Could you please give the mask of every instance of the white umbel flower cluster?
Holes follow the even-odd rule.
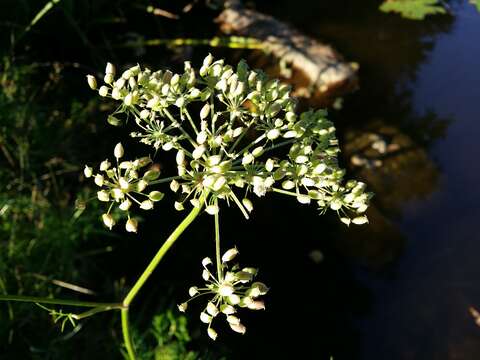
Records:
[[[147,192],[145,191],[148,186],[154,184],[156,179],[160,176],[160,172],[153,168],[145,171],[140,176],[139,171],[151,163],[150,158],[146,157],[130,161],[121,161],[124,155],[124,149],[122,144],[118,143],[114,148],[115,166],[108,159],[101,162],[98,173],[94,173],[91,167],[86,166],[84,170],[85,177],[93,179],[95,183],[100,189],[97,193],[98,200],[109,204],[108,211],[102,215],[102,219],[105,225],[110,229],[114,226],[116,222],[111,214],[113,206],[117,205],[119,209],[126,214],[127,219],[125,225],[125,229],[129,232],[137,233],[138,221],[130,216],[130,209],[132,205],[137,206],[144,210],[150,210],[154,208],[154,203],[161,200],[164,194],[155,190]]]
[[[222,263],[220,273],[213,274],[210,270],[210,267],[213,263],[210,258],[204,258],[202,262],[203,270],[202,276],[206,283],[204,287],[191,287],[189,290],[190,299],[188,301],[178,305],[179,310],[183,312],[187,310],[188,302],[202,296],[210,296],[206,306],[200,314],[200,320],[208,325],[207,333],[211,339],[216,340],[218,333],[212,326],[213,321],[219,317],[223,317],[233,331],[242,334],[246,333],[246,326],[242,324],[238,315],[238,308],[244,308],[254,310],[265,310],[265,303],[259,298],[268,292],[268,287],[262,283],[253,281],[257,273],[257,269],[249,267],[241,268],[238,264],[230,266],[231,261],[235,258],[238,253],[237,248],[232,248],[225,252],[221,258]]]
[[[295,197],[301,204],[315,203],[322,213],[329,209],[334,210],[345,224],[361,224],[368,221],[364,214],[371,195],[365,191],[365,184],[349,181],[344,186],[344,171],[339,168],[337,161],[338,145],[333,124],[326,118],[327,114],[324,110],[304,112],[298,116],[295,112],[295,100],[290,94],[290,88],[276,80],[270,80],[260,71],[252,70],[242,61],[234,68],[208,55],[204,60],[198,74],[187,61],[182,74],[175,74],[169,71],[152,71],[136,65],[125,71],[116,79],[114,65],[107,64],[104,84],[98,88],[99,96],[108,97],[120,102],[120,106],[108,120],[113,125],[121,124],[116,114],[125,113],[135,119],[136,129],[130,134],[142,143],[152,146],[155,151],[173,152],[176,159],[177,172],[169,177],[170,189],[180,195],[174,205],[177,210],[183,210],[188,203],[195,207],[205,207],[206,213],[214,215],[219,211],[217,199],[236,204],[246,218],[253,209],[251,194],[261,197],[271,191]],[[91,89],[98,89],[96,79],[89,75],[87,79]],[[200,202],[207,195],[205,203]]]

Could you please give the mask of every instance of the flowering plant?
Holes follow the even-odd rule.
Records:
[[[128,317],[130,304],[171,246],[198,215],[204,212],[213,217],[215,229],[215,261],[207,257],[202,260],[204,287],[190,287],[188,292],[191,298],[177,307],[186,312],[189,301],[204,296],[210,296],[200,316],[201,321],[208,325],[207,333],[214,341],[218,334],[211,325],[217,316],[224,316],[232,330],[243,334],[247,329],[238,316],[239,308],[256,310],[265,309],[265,303],[259,298],[267,293],[268,287],[255,279],[258,269],[231,264],[238,253],[237,247],[232,247],[221,256],[220,231],[220,209],[223,204],[235,204],[246,219],[252,214],[255,198],[274,192],[292,197],[302,204],[315,204],[322,215],[329,209],[334,210],[345,225],[367,223],[366,211],[371,194],[365,192],[365,184],[354,180],[344,181],[345,171],[338,166],[337,157],[339,150],[334,127],[325,110],[307,111],[297,115],[295,111],[296,100],[290,95],[289,86],[268,78],[260,71],[250,69],[243,60],[235,68],[208,55],[197,73],[187,61],[182,74],[175,74],[170,71],[152,71],[135,65],[116,77],[115,67],[108,62],[103,85],[98,86],[95,76],[87,75],[88,85],[102,97],[110,98],[118,102],[118,107],[107,119],[111,125],[121,125],[124,118],[134,120],[134,128],[130,136],[149,147],[158,158],[171,154],[175,157],[176,169],[170,174],[163,174],[150,155],[130,160],[126,159],[124,147],[120,142],[114,147],[114,160],[103,160],[96,170],[87,165],[84,170],[85,177],[92,178],[99,189],[97,193],[98,200],[107,204],[102,220],[106,227],[110,229],[122,221],[127,232],[137,233],[139,226],[135,213],[137,209],[151,211],[164,197],[165,187],[179,195],[173,207],[179,211],[190,209],[184,219],[166,240],[120,304],[55,302],[59,304],[94,307],[85,313],[69,315],[67,320],[74,321],[101,311],[120,309],[125,346],[131,360],[136,358],[129,332]],[[113,213],[114,206],[120,210]]]

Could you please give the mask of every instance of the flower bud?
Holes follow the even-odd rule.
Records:
[[[208,302],[206,310],[212,317],[216,317],[214,316],[218,315],[219,311],[216,305],[211,302]]]
[[[227,297],[227,299],[228,303],[232,305],[236,305],[240,303],[241,299],[240,298],[237,294],[232,294]]]
[[[103,214],[102,216],[102,220],[106,227],[107,227],[111,230],[112,228],[115,224],[115,222],[113,218],[110,214]]]
[[[212,264],[212,260],[208,257],[205,257],[202,261],[202,265],[205,267],[211,264]]]
[[[179,311],[184,312],[185,312],[188,306],[189,305],[185,302],[183,303],[178,305],[178,307]]]
[[[84,174],[86,178],[89,178],[93,175],[93,171],[91,167],[85,166],[84,170]]]
[[[159,201],[163,199],[164,195],[162,192],[158,191],[153,191],[148,194],[150,200],[155,202]]]
[[[235,273],[235,278],[236,280],[241,282],[242,283],[246,283],[252,280],[253,277],[251,273],[240,271]]]
[[[210,66],[213,60],[213,56],[209,53],[204,59],[203,62],[203,66],[207,67]]]
[[[128,180],[123,177],[120,177],[118,181],[119,181],[119,184],[122,190],[128,190],[130,185],[128,181]]]
[[[145,210],[149,210],[153,209],[154,205],[152,201],[150,200],[145,200],[141,202],[140,207],[141,209]]]
[[[318,164],[313,170],[313,173],[317,175],[321,174],[322,173],[326,170],[327,166],[323,163]]]
[[[99,90],[98,91],[100,96],[102,97],[106,97],[108,94],[108,90],[109,90],[107,86],[101,86]]]
[[[240,324],[240,319],[237,317],[232,315],[228,315],[226,319],[229,324],[237,325]]]
[[[180,185],[177,180],[172,180],[170,183],[170,187],[171,191],[176,192],[179,190],[180,186]]]
[[[112,90],[112,91],[111,95],[113,99],[118,100],[122,97],[122,95],[119,88],[118,87],[114,87]]]
[[[342,206],[342,201],[338,200],[339,199],[334,199],[330,204],[330,208],[335,211],[339,210]]]
[[[202,108],[200,112],[200,119],[202,120],[206,118],[209,114],[210,110],[210,106],[207,102]]]
[[[212,188],[214,191],[218,191],[222,189],[226,183],[227,181],[225,177],[223,176],[219,176],[214,183],[212,187]]]
[[[219,210],[219,207],[216,205],[213,204],[211,205],[206,206],[205,210],[208,214],[213,215],[218,214]]]
[[[200,201],[196,198],[192,199],[191,198],[190,202],[193,207],[198,208],[200,207]]]
[[[231,329],[236,332],[241,334],[245,334],[246,330],[246,327],[243,325],[239,323],[240,324],[235,324],[229,323]]]
[[[104,177],[102,175],[98,174],[97,174],[94,179],[94,181],[97,186],[102,187],[104,183]]]
[[[151,170],[146,171],[143,176],[143,179],[147,181],[152,181],[157,179],[160,175],[160,171],[155,169],[151,169]]]
[[[184,164],[185,158],[185,152],[183,150],[179,150],[176,155],[176,161],[177,165],[181,165]]]
[[[269,140],[273,140],[277,139],[280,135],[280,131],[277,129],[272,129],[268,131],[266,135]]]
[[[183,203],[179,202],[175,202],[174,204],[174,208],[178,211],[180,211],[184,210],[184,208]]]
[[[205,151],[206,151],[206,147],[202,145],[197,147],[196,147],[192,154],[193,159],[197,159],[201,158]]]
[[[123,157],[124,153],[124,149],[121,143],[119,143],[115,146],[114,151],[114,156],[118,159],[122,157]]]
[[[104,81],[105,83],[110,85],[111,84],[114,82],[114,75],[112,74],[105,74],[104,79]]]
[[[106,68],[105,73],[108,74],[112,74],[114,76],[116,71],[115,67],[112,63],[108,62],[106,66]]]
[[[252,163],[254,160],[254,156],[252,154],[248,153],[244,154],[244,155],[242,159],[242,165],[246,165]]]
[[[201,144],[205,143],[208,137],[208,134],[204,131],[200,131],[196,138],[197,143],[201,145]]]
[[[212,340],[216,340],[216,339],[218,335],[217,333],[213,328],[209,327],[207,330],[208,335]]]
[[[105,161],[102,161],[100,165],[100,169],[101,171],[105,171],[108,170],[111,165],[111,163],[107,160],[103,160]]]
[[[143,109],[140,113],[140,118],[143,119],[147,119],[150,115],[150,111],[146,109]]]
[[[352,219],[352,223],[356,224],[357,225],[361,225],[367,223],[368,223],[368,218],[365,216],[360,216]]]
[[[201,312],[200,315],[200,320],[204,323],[208,324],[212,321],[212,317],[206,313],[205,312]]]
[[[125,196],[125,195],[122,189],[118,188],[113,188],[111,191],[112,194],[114,199],[116,200],[120,200],[124,198]]]
[[[290,190],[294,188],[295,187],[295,183],[294,182],[290,180],[285,180],[287,181],[282,182],[282,188],[286,190]]]
[[[180,98],[179,96],[175,102],[175,107],[176,105],[179,109],[180,108],[184,107],[185,103],[185,98],[182,96],[180,96]]]
[[[143,180],[140,180],[137,184],[137,190],[138,192],[142,192],[148,185],[148,182],[142,179]]]
[[[123,201],[119,206],[120,209],[124,211],[127,211],[131,206],[131,201],[128,199],[127,199]]]
[[[128,232],[132,232],[136,233],[137,232],[138,224],[137,220],[136,220],[132,218],[128,219],[125,225],[126,231]]]
[[[103,190],[97,192],[97,197],[99,201],[107,202],[111,199],[109,199],[109,195],[107,191]]]
[[[231,248],[224,253],[222,257],[222,262],[225,262],[223,263],[230,261],[234,259],[238,253],[238,250],[235,248]]]
[[[350,225],[351,221],[351,219],[347,217],[342,217],[341,216],[340,221],[348,226]]]
[[[190,287],[188,292],[189,292],[190,297],[192,297],[198,294],[199,294],[198,288],[194,286],[192,287]]]
[[[223,314],[228,315],[234,314],[236,311],[236,309],[232,306],[227,304],[223,304],[220,306],[220,310]]]
[[[265,310],[265,305],[263,301],[261,300],[256,300],[252,302],[250,302],[247,306],[248,308],[252,310]]]
[[[227,297],[231,296],[234,292],[234,286],[227,282],[225,282],[221,284],[218,289],[218,293],[222,296],[227,296]]]
[[[260,293],[260,295],[264,295],[268,292],[269,288],[263,283],[259,282],[256,282],[251,285],[251,289],[258,289],[258,290]]]
[[[253,209],[253,205],[251,201],[249,199],[245,198],[243,200],[242,198],[242,203],[244,207],[245,207],[248,212],[251,212]]]
[[[91,75],[87,75],[87,81],[89,86],[92,90],[96,90],[97,88],[97,82],[95,77]]]
[[[299,194],[298,196],[297,194],[297,201],[302,204],[309,204],[311,202],[311,198],[307,195],[303,194]]]

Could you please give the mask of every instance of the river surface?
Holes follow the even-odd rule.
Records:
[[[451,16],[432,17],[422,22],[411,21],[377,11],[375,2],[367,1],[349,7],[341,1],[336,5],[305,1],[279,1],[274,7],[266,3],[259,5],[260,9],[290,23],[317,38],[332,43],[348,60],[360,63],[360,90],[344,98],[342,110],[333,112],[343,146],[344,160],[352,176],[364,178],[376,194],[369,229],[352,228],[346,232],[318,221],[320,230],[301,230],[316,220],[300,210],[285,207],[286,213],[257,226],[272,232],[271,240],[274,269],[285,274],[284,281],[271,288],[272,316],[254,336],[264,337],[266,349],[250,348],[251,354],[289,359],[380,359],[399,360],[456,359],[480,359],[480,320],[475,324],[475,309],[480,312],[480,238],[477,227],[480,217],[480,109],[480,17],[473,5],[460,1],[450,3]],[[378,167],[366,168],[351,165],[351,155],[360,154],[373,135],[388,144],[400,144],[400,150],[379,158],[384,160]],[[283,231],[311,238],[304,243],[294,235],[291,247],[275,251],[275,240]],[[310,254],[296,262],[295,243]],[[275,297],[281,292],[282,304],[275,304]]]

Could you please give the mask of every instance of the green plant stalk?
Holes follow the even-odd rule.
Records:
[[[216,263],[218,276],[220,281],[223,281],[223,273],[221,263],[221,255],[220,240],[219,219],[219,214],[218,212],[214,214],[215,228],[215,233],[216,255]],[[218,199],[215,199],[215,205],[218,206]]]
[[[131,303],[140,290],[151,275],[169,249],[175,242],[178,238],[200,213],[207,195],[203,195],[200,199],[200,205],[197,209],[195,206],[184,219],[170,235],[160,248],[141,275],[137,280],[122,302],[124,307],[121,312],[121,316],[122,330],[125,344],[130,360],[135,360],[136,358],[131,337],[130,334],[128,320],[128,309]]]
[[[40,303],[62,305],[84,307],[100,308],[117,309],[121,309],[125,306],[120,303],[111,303],[91,302],[72,300],[58,299],[42,297],[25,296],[13,295],[0,295],[0,301],[12,301],[23,302]]]

